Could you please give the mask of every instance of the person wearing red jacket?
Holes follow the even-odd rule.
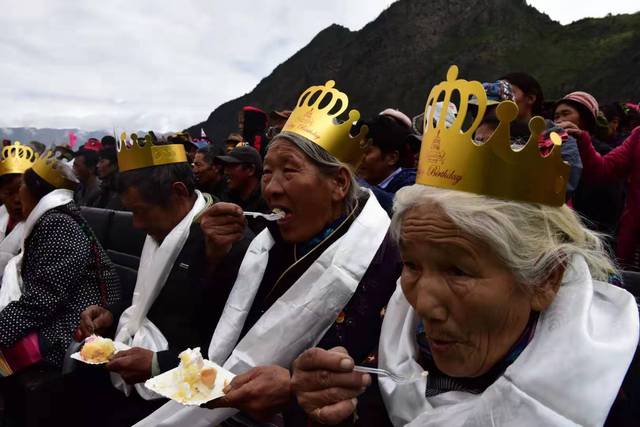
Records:
[[[616,253],[619,262],[623,268],[634,268],[634,255],[640,248],[640,167],[640,127],[636,127],[631,134],[621,145],[604,156],[600,155],[592,145],[590,134],[586,131],[580,130],[577,126],[564,124],[566,130],[576,137],[583,164],[583,179],[589,182],[600,183],[613,183],[629,179],[628,193],[625,206],[620,221],[618,231]]]

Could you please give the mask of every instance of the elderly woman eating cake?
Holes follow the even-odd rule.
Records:
[[[500,125],[482,146],[472,143],[472,133],[484,114],[487,100],[479,83],[457,79],[457,68],[451,68],[444,82],[432,89],[427,106],[443,97],[446,104],[455,91],[462,99],[461,114],[450,128],[427,119],[416,185],[398,191],[391,228],[400,247],[404,266],[399,285],[388,306],[380,338],[378,366],[400,377],[395,379],[381,375],[378,380],[389,418],[395,426],[480,426],[493,425],[538,426],[600,425],[618,415],[611,409],[623,384],[631,383],[628,373],[638,345],[638,308],[631,294],[606,282],[614,270],[598,236],[587,229],[573,211],[563,204],[569,166],[561,161],[559,146],[546,157],[541,157],[535,141],[544,128],[541,117],[530,121],[531,139],[519,152],[511,149],[508,124],[516,118],[517,106],[508,100],[496,108]],[[315,350],[302,354],[295,363],[292,382],[299,402],[317,422],[335,424],[352,416],[359,389],[351,360],[344,354]],[[479,112],[470,128],[462,129],[468,97],[478,97]],[[317,381],[319,371],[329,371],[322,381]]]
[[[273,222],[253,240],[246,254],[222,316],[214,332],[209,349],[209,359],[238,375],[229,385],[225,397],[212,402],[208,407],[213,409],[183,408],[171,401],[137,426],[215,426],[239,412],[239,423],[250,423],[247,418],[296,426],[309,424],[304,411],[296,405],[290,390],[290,367],[295,358],[306,349],[315,346],[326,349],[344,346],[358,363],[366,363],[377,349],[383,309],[393,292],[401,267],[399,252],[389,233],[390,219],[371,192],[361,189],[355,181],[352,170],[362,157],[366,129],[362,128],[359,134],[351,137],[352,125],[360,114],[350,110],[348,120],[341,122],[335,118],[348,109],[348,98],[329,81],[324,85],[310,87],[303,93],[281,133],[274,138],[267,148],[262,179],[262,193],[270,208],[280,212],[278,222]],[[240,237],[245,225],[242,209],[237,205],[217,203],[203,215],[201,224],[211,244],[208,248],[213,254],[226,251],[225,246]],[[371,419],[377,418],[373,409],[366,414]],[[361,425],[371,426],[371,422],[362,417]],[[371,379],[367,376],[359,379],[365,383]]]

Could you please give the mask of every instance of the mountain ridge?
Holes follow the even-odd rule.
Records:
[[[305,46],[274,69],[272,73],[261,80],[251,92],[222,104],[211,112],[206,120],[187,129],[196,136],[202,128],[215,139],[222,139],[235,128],[237,114],[244,105],[252,105],[266,110],[291,108],[302,91],[309,86],[335,79],[336,87],[350,95],[350,108],[358,108],[365,118],[389,107],[399,108],[411,116],[422,112],[428,92],[433,85],[442,80],[450,64],[458,64],[463,78],[490,82],[511,71],[526,71],[537,77],[544,89],[546,99],[555,99],[573,90],[591,91],[601,103],[640,98],[640,74],[626,72],[640,67],[640,13],[583,19],[567,25],[561,25],[522,0],[399,0],[388,7],[373,21],[356,31],[334,24],[321,31]]]

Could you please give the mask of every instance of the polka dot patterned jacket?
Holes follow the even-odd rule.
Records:
[[[31,234],[25,243],[25,252],[22,265],[23,295],[19,300],[11,303],[0,313],[0,346],[8,348],[31,332],[37,332],[43,360],[61,368],[66,350],[72,339],[73,333],[79,322],[81,312],[89,305],[98,304],[105,306],[117,302],[120,297],[120,285],[114,266],[75,205],[73,201],[65,206],[53,209],[44,214],[35,225]]]

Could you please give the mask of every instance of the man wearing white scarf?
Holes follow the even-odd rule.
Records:
[[[200,228],[199,217],[213,202],[211,197],[195,190],[193,174],[185,158],[183,145],[158,145],[153,148],[174,149],[178,155],[167,163],[156,164],[140,163],[135,167],[127,168],[134,160],[128,156],[144,156],[143,148],[121,148],[119,152],[121,167],[118,190],[124,206],[133,213],[133,224],[148,234],[142,251],[136,284],[132,297],[126,298],[120,303],[106,308],[95,306],[88,307],[81,316],[81,338],[94,333],[110,337],[132,348],[117,353],[107,365],[113,384],[120,391],[104,392],[116,410],[105,419],[116,425],[132,423],[163,402],[159,396],[144,387],[144,380],[178,366],[178,354],[187,347],[208,347],[212,331],[224,305],[250,238],[246,236],[234,245],[225,264],[212,265],[206,257],[205,240]],[[129,397],[116,396],[122,393]]]

